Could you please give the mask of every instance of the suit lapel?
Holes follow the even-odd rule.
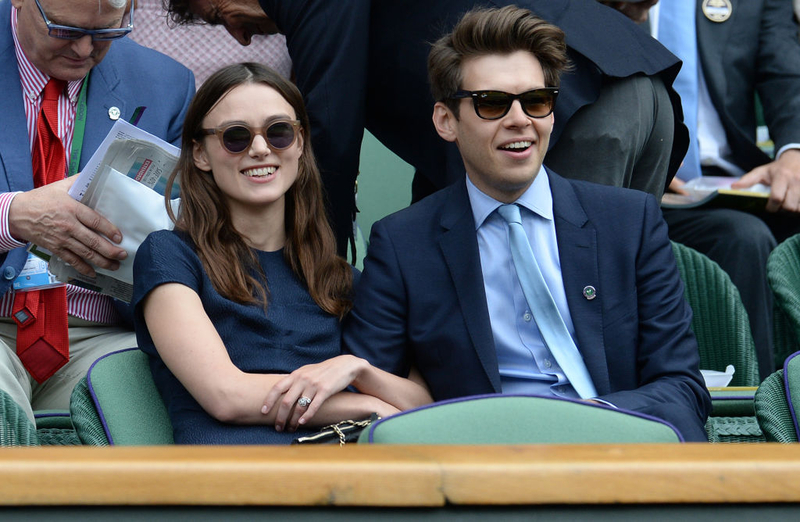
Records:
[[[696,14],[696,25],[698,44],[698,52],[708,89],[715,106],[724,110],[724,97],[727,92],[726,81],[725,60],[719,58],[724,56],[729,46],[729,42],[734,28],[734,20],[730,20],[721,23],[713,22],[706,18],[701,9],[702,0],[696,0],[697,5]],[[737,0],[731,0],[734,16],[743,14],[737,12]]]
[[[444,207],[440,223],[443,229],[439,242],[444,257],[450,273],[471,342],[484,370],[496,393],[501,392],[501,385],[497,359],[486,300],[474,222],[464,180],[449,189],[449,198]]]
[[[129,43],[123,39],[112,43],[108,53],[100,64],[93,68],[88,77],[89,84],[87,95],[87,118],[82,149],[80,169],[82,169],[97,149],[116,121],[110,118],[109,111],[112,107],[118,108],[122,119],[129,117],[125,100],[117,91],[121,81],[114,56],[114,46],[125,45]]]
[[[10,8],[8,3],[1,3],[0,16],[0,94],[0,112],[3,124],[2,139],[0,139],[0,160],[5,172],[8,191],[25,191],[33,189],[33,178],[30,149],[19,72],[11,31],[10,18]]]
[[[590,223],[571,184],[548,170],[553,199],[553,206],[561,269],[568,305],[576,333],[578,347],[597,390],[600,395],[610,392],[609,376],[603,339],[602,305],[603,292],[609,290],[601,288],[599,275],[596,231]],[[596,288],[596,298],[590,300],[584,297],[584,289],[587,285]]]

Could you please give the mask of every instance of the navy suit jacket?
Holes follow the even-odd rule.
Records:
[[[706,440],[704,427],[711,401],[698,368],[699,356],[696,341],[690,329],[691,311],[683,296],[683,287],[656,199],[646,193],[565,179],[549,172],[556,231],[565,291],[576,333],[576,340],[600,398],[622,408],[647,413],[671,422],[689,440]],[[425,379],[435,400],[501,391],[501,382],[485,296],[474,219],[463,180],[374,224],[363,272],[356,290],[355,304],[344,325],[344,349],[387,371],[403,376],[415,365]],[[582,294],[587,284],[596,287],[596,298],[588,301]]]
[[[798,39],[798,25],[795,19],[791,2],[784,0],[731,0],[732,12],[729,20],[719,23],[711,21],[704,16],[701,8],[702,0],[696,0],[697,6],[696,14],[698,46],[702,67],[712,102],[720,117],[732,152],[727,159],[747,171],[772,160],[756,146],[756,125],[755,94],[758,93],[764,112],[764,118],[777,150],[788,143],[800,143],[800,43]]]
[[[123,119],[129,119],[137,107],[146,107],[137,126],[178,146],[188,105],[195,92],[194,76],[188,69],[172,59],[125,38],[112,42],[105,57],[89,74],[86,123],[80,163],[81,170],[115,123],[109,117],[109,108],[117,107]],[[0,0],[0,108],[2,123],[0,130],[0,192],[27,191],[34,188],[29,140],[23,102],[23,96],[10,22],[10,1]],[[18,248],[7,253],[0,253],[0,296],[6,292],[24,264],[27,255],[24,248]]]

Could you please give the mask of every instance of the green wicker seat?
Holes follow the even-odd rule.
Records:
[[[778,370],[766,378],[761,384],[755,394],[755,407],[756,417],[767,441],[787,443],[798,442],[797,436],[785,392],[784,381],[784,370]]]
[[[796,235],[787,239],[777,246],[769,256],[767,264],[767,278],[775,300],[775,353],[776,367],[782,367],[784,360],[791,354],[800,349],[798,342],[800,338],[800,235]]]
[[[88,371],[87,377],[76,386],[71,397],[70,408],[73,423],[79,438],[85,445],[156,445],[173,443],[172,428],[166,409],[153,381],[148,362],[148,356],[136,348],[109,353],[97,360]]]
[[[78,437],[72,424],[69,411],[67,410],[36,410],[34,413],[39,444],[43,446],[49,446],[58,445],[62,446],[81,445],[81,441]]]
[[[670,424],[653,417],[574,400],[536,396],[492,394],[459,398],[435,403],[399,413],[372,423],[359,437],[359,443],[398,444],[545,444],[578,443],[675,443],[683,440]]]
[[[786,313],[776,301],[774,301],[773,312],[774,357],[774,363],[775,369],[780,369],[786,359],[793,353],[800,350],[800,346],[790,320]]]
[[[4,391],[0,389],[0,446],[33,446],[39,444],[38,437],[35,426],[31,423],[27,416],[20,406]]]
[[[709,370],[724,371],[728,364],[734,364],[735,373],[729,386],[757,386],[759,382],[758,366],[748,317],[741,300],[738,290],[724,271],[713,261],[703,254],[683,245],[672,242],[672,246],[685,288],[685,296],[693,311],[692,328],[697,338],[700,354],[700,368]]]
[[[70,409],[71,415],[77,436],[83,445],[100,446],[108,446],[109,442],[101,420],[91,396],[86,377],[85,377],[78,382],[73,391],[70,398]]]
[[[711,416],[706,425],[706,431],[711,442],[740,443],[766,442],[767,440],[756,417],[752,416],[716,417]]]
[[[749,320],[737,288],[718,264],[703,254],[681,244],[672,242],[673,251],[684,286],[684,294],[693,311],[692,328],[698,343],[701,369],[723,371],[730,363],[736,369],[729,386],[756,387],[760,381],[754,343],[750,329]],[[755,418],[748,412],[740,416],[711,416],[705,426],[710,442],[754,442],[765,441]]]

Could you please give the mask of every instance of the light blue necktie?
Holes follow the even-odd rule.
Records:
[[[530,308],[545,344],[555,358],[567,378],[581,398],[592,398],[598,395],[582,358],[558,310],[534,256],[529,241],[522,225],[519,207],[515,204],[498,206],[497,212],[508,222],[510,247],[513,260],[523,293]]]
[[[670,0],[660,3],[658,39],[666,47],[683,61],[683,65],[674,83],[674,87],[681,98],[685,123],[689,130],[691,141],[682,166],[676,175],[685,182],[702,175],[697,137],[698,125],[698,110],[699,66],[695,18],[696,0]]]

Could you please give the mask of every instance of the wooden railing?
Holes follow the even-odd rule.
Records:
[[[477,505],[743,503],[800,503],[800,445],[754,444],[683,444],[679,445],[541,445],[519,446],[416,446],[210,447],[41,447],[0,449],[0,506],[412,506]]]

